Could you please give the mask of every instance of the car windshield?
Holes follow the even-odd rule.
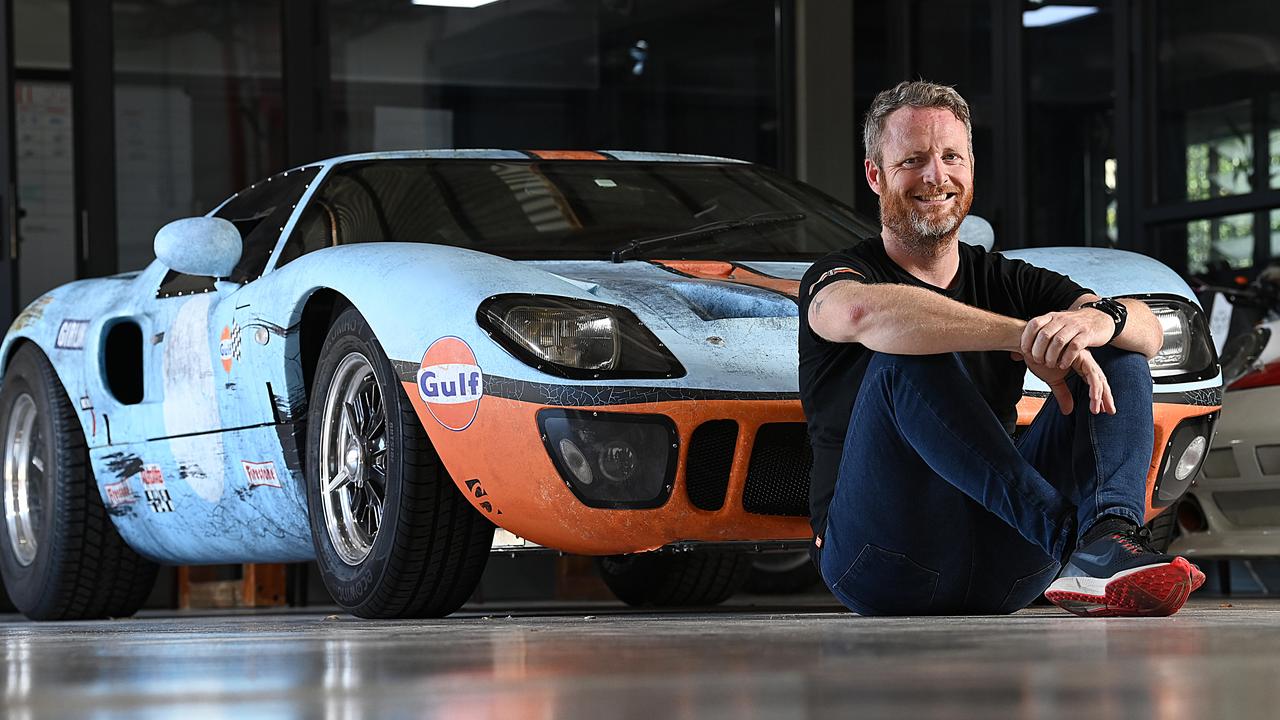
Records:
[[[672,259],[810,260],[878,233],[878,227],[820,192],[756,165],[716,163],[398,159],[348,162],[333,168],[305,210],[281,261],[331,245],[385,241],[433,243],[470,249],[514,259],[611,259],[613,252],[647,239],[671,236],[658,243],[642,243],[624,256]],[[787,217],[787,222],[762,222],[761,218]],[[714,225],[716,232],[684,232]]]

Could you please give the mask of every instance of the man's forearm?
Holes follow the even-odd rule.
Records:
[[[913,355],[922,355],[952,352],[997,350],[1017,351],[1025,322],[999,315],[955,301],[928,290],[905,285],[889,284],[866,285],[849,282],[832,286],[815,298],[810,318],[815,330],[826,339],[841,342],[857,342],[876,352]],[[837,313],[823,308],[824,303],[842,309]]]
[[[1154,357],[1163,345],[1163,330],[1158,320],[1145,303],[1139,300],[1126,298],[1119,301],[1125,305],[1128,312],[1125,327],[1110,343],[1113,347],[1139,353],[1148,358]]]

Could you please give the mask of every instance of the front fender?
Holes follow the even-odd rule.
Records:
[[[1104,297],[1124,295],[1163,294],[1177,295],[1199,306],[1196,297],[1184,280],[1174,271],[1155,259],[1132,252],[1105,248],[1073,247],[1056,247],[1052,248],[1034,248],[1002,252],[1005,257],[1020,259],[1034,265],[1067,275],[1081,285]]]

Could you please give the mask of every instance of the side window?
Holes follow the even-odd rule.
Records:
[[[319,171],[320,167],[309,167],[276,175],[237,194],[216,212],[214,216],[230,221],[240,232],[242,240],[242,253],[239,261],[228,280],[242,284],[260,277],[280,236],[281,229],[287,221],[297,203]],[[213,290],[214,278],[186,275],[170,270],[159,287],[158,298]]]

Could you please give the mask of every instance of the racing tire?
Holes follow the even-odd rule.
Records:
[[[1177,519],[1178,515],[1178,503],[1175,503],[1145,525],[1151,534],[1149,543],[1153,550],[1162,553],[1167,552],[1170,547],[1179,534]]]
[[[779,595],[800,593],[821,584],[822,579],[807,550],[783,553],[761,553],[753,555],[751,559],[751,571],[744,587],[747,592],[764,595]]]
[[[88,457],[87,446],[79,421],[50,363],[34,345],[24,345],[13,356],[0,391],[0,473],[3,479],[4,516],[0,521],[0,569],[9,597],[20,612],[34,620],[76,620],[131,616],[142,606],[154,586],[158,566],[129,547],[118,533],[102,501]]]
[[[751,562],[745,554],[733,552],[679,552],[608,556],[597,558],[597,568],[604,582],[618,599],[631,606],[679,607],[686,606],[705,606],[719,604],[741,589],[750,574]]]
[[[491,549],[494,525],[470,505],[454,483],[431,444],[393,368],[364,318],[352,307],[337,315],[324,342],[310,395],[307,435],[306,486],[311,531],[321,577],[328,592],[343,609],[361,618],[380,619],[446,616],[461,607],[478,585]]]

